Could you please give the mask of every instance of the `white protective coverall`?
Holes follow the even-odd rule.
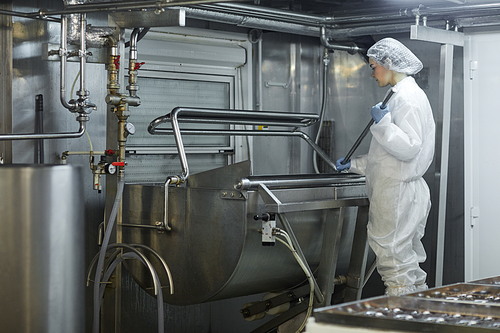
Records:
[[[352,159],[350,171],[366,176],[366,185],[370,203],[368,229],[368,241],[377,258],[377,268],[387,288],[386,295],[398,295],[427,289],[425,272],[419,267],[419,263],[425,261],[426,253],[421,242],[430,208],[430,192],[428,186],[422,177],[430,165],[433,159],[435,143],[435,125],[431,107],[425,93],[416,83],[413,77],[406,77],[391,88],[395,92],[388,104],[390,111],[379,122],[372,125],[370,129],[373,136],[368,153]]]

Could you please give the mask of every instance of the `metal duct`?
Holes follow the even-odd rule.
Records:
[[[259,6],[236,4],[199,5],[193,8],[185,8],[187,18],[204,20],[235,25],[244,27],[316,37],[320,35],[320,26],[326,26],[326,38],[341,39],[359,36],[387,33],[395,33],[409,31],[415,17],[422,17],[451,16],[447,19],[453,20],[452,15],[457,17],[464,16],[468,18],[489,15],[488,23],[494,22],[491,16],[493,11],[500,11],[500,2],[487,4],[432,7],[420,7],[413,9],[403,8],[376,14],[369,12],[357,15],[338,17],[317,16],[289,11],[271,9]],[[444,19],[432,21],[427,20],[427,26],[436,27],[444,27],[445,23]],[[475,26],[473,18],[468,20],[462,19],[459,27]],[[379,21],[385,21],[387,24],[373,24]]]
[[[318,37],[320,31],[318,26],[305,25],[301,24],[297,24],[275,20],[258,18],[249,16],[238,15],[196,8],[186,7],[180,8],[184,10],[187,18],[196,19],[235,25],[237,26],[265,30],[302,35]]]

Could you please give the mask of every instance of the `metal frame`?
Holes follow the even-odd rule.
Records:
[[[436,259],[436,269],[435,286],[442,286],[444,264],[444,250],[446,219],[447,190],[448,176],[449,153],[451,118],[451,106],[453,75],[453,46],[464,47],[464,33],[453,31],[436,29],[418,25],[411,25],[411,39],[420,40],[442,44],[441,48],[439,94],[439,111],[443,114],[441,155],[441,166],[436,165],[436,169],[440,169],[439,182],[439,202]]]
[[[259,184],[258,192],[265,204],[266,213],[277,215],[285,231],[289,234],[294,247],[311,275],[313,274],[292,229],[285,212],[290,212],[331,209],[338,215],[337,223],[326,223],[323,237],[320,264],[316,272],[317,278],[313,280],[315,284],[315,307],[330,306],[335,284],[335,275],[341,237],[343,227],[345,207],[358,206],[358,211],[353,241],[345,294],[345,301],[360,300],[364,283],[366,266],[368,254],[368,245],[367,230],[369,202],[367,198],[322,200],[307,202],[282,203],[265,184]],[[278,317],[256,329],[252,333],[264,333],[292,318],[307,308],[307,301],[290,309]],[[263,305],[256,304],[256,308]]]

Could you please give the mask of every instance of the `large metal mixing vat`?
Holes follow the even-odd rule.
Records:
[[[164,269],[155,257],[149,256],[162,280],[165,301],[174,304],[192,304],[257,293],[291,288],[305,281],[304,273],[288,249],[278,242],[275,246],[262,246],[262,221],[255,219],[255,215],[266,213],[284,213],[290,223],[302,250],[312,270],[316,270],[323,259],[325,265],[337,264],[336,272],[347,273],[355,224],[359,205],[366,207],[367,203],[363,176],[341,174],[327,175],[328,180],[314,186],[306,186],[300,182],[300,175],[295,176],[299,184],[293,188],[285,185],[283,189],[272,180],[269,186],[281,205],[270,204],[263,199],[261,191],[241,183],[241,179],[250,175],[249,162],[245,162],[190,176],[185,187],[169,187],[168,206],[170,231],[158,232],[154,227],[158,221],[163,221],[164,187],[160,185],[126,184],[123,198],[123,220],[118,229],[124,243],[146,245],[160,254],[169,265],[173,278],[175,291],[173,295],[169,294],[167,279]],[[152,293],[152,283],[149,271],[136,261],[129,261],[126,266],[134,278],[145,290]],[[336,241],[337,253],[326,262],[323,251]],[[365,239],[359,246],[364,251],[366,243]],[[323,242],[325,232],[332,236]],[[338,231],[332,233],[326,229]],[[343,212],[338,214],[342,206]]]
[[[53,333],[84,332],[84,237],[83,233],[84,221],[83,188],[81,169],[70,166],[56,165],[0,165],[0,268],[0,314],[1,332],[27,332]]]

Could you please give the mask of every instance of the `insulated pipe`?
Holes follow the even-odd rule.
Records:
[[[265,19],[248,16],[217,12],[215,11],[189,7],[173,7],[184,10],[187,18],[205,20],[235,25],[242,27],[273,31],[300,35],[304,35],[317,37],[320,31],[316,24],[302,24],[286,22],[277,20]]]
[[[192,7],[228,13],[249,16],[258,17],[266,19],[285,21],[291,23],[312,24],[316,23],[319,26],[327,23],[331,23],[335,20],[333,18],[315,15],[305,14],[298,12],[277,9],[275,8],[268,8],[260,6],[231,3],[223,3],[219,4],[205,4]]]

